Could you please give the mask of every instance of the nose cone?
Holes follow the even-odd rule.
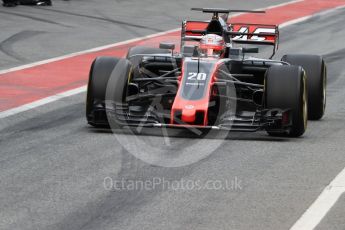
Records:
[[[178,105],[175,104],[175,106],[172,111],[172,117],[171,124],[184,125],[180,122],[190,125],[205,126],[207,122],[207,117],[208,103],[207,101],[203,102],[197,101],[190,102],[192,101],[180,101]]]
[[[195,106],[191,105],[186,105],[184,109],[182,111],[182,121],[183,121],[187,123],[194,123],[196,114],[196,111]]]
[[[171,111],[171,124],[179,125],[179,120],[189,125],[206,126],[208,121],[208,109],[211,96],[211,89],[213,85],[215,72],[219,61],[211,59],[202,59],[204,60],[187,58],[183,62],[181,78],[179,81],[178,88]]]

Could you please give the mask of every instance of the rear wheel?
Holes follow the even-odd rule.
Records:
[[[292,124],[290,129],[284,132],[278,130],[268,129],[267,131],[270,135],[277,136],[283,136],[298,137],[304,134],[307,127],[308,112],[307,97],[307,92],[305,72],[303,70],[300,66],[287,66],[272,66],[267,71],[265,79],[265,101],[267,109],[291,109],[292,115]]]
[[[281,60],[291,64],[301,66],[306,72],[307,83],[308,93],[308,118],[311,120],[318,120],[322,118],[325,112],[326,104],[326,93],[327,73],[326,66],[324,61],[321,56],[315,55],[285,55]]]

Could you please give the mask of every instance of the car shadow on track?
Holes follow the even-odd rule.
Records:
[[[208,135],[210,130],[201,132],[201,134],[197,134],[189,130],[185,129],[167,129],[164,134],[161,129],[157,128],[144,128],[139,132],[132,128],[116,129],[87,127],[88,131],[90,132],[102,134],[127,135],[129,136],[134,135],[147,136],[162,137],[177,138],[204,139],[208,139],[213,140],[222,138],[227,140],[246,141],[252,141],[275,142],[287,142],[292,140],[295,138],[274,137],[270,136],[264,132],[248,132],[248,133],[217,131],[221,135]]]

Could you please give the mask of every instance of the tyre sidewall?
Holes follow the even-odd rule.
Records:
[[[292,113],[292,125],[290,129],[286,133],[280,132],[276,132],[273,130],[267,130],[270,134],[275,135],[287,135],[293,137],[297,137],[302,135],[305,131],[307,127],[306,117],[307,113],[304,108],[303,99],[307,100],[307,91],[305,81],[305,74],[302,68],[298,66],[273,66],[268,69],[266,74],[265,83],[265,101],[267,109],[280,109],[282,110],[291,109]]]

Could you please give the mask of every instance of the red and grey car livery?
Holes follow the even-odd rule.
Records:
[[[285,55],[282,60],[273,60],[272,58],[278,48],[279,31],[276,25],[243,24],[228,24],[228,15],[239,10],[207,8],[192,8],[213,15],[210,21],[186,21],[182,22],[181,43],[181,52],[174,52],[175,44],[161,43],[160,48],[134,47],[129,50],[126,59],[111,57],[99,57],[93,62],[90,72],[87,96],[86,115],[89,124],[96,126],[109,126],[119,128],[127,126],[158,127],[212,129],[222,129],[232,131],[254,131],[265,130],[271,135],[300,137],[306,130],[308,119],[318,120],[324,116],[326,101],[326,67],[322,57],[314,55]],[[248,53],[258,53],[258,47],[240,47],[243,45],[272,45],[273,55],[268,59],[249,57]],[[260,11],[240,11],[241,12],[264,13]],[[204,44],[210,39],[210,47]],[[219,41],[212,45],[213,41]]]

